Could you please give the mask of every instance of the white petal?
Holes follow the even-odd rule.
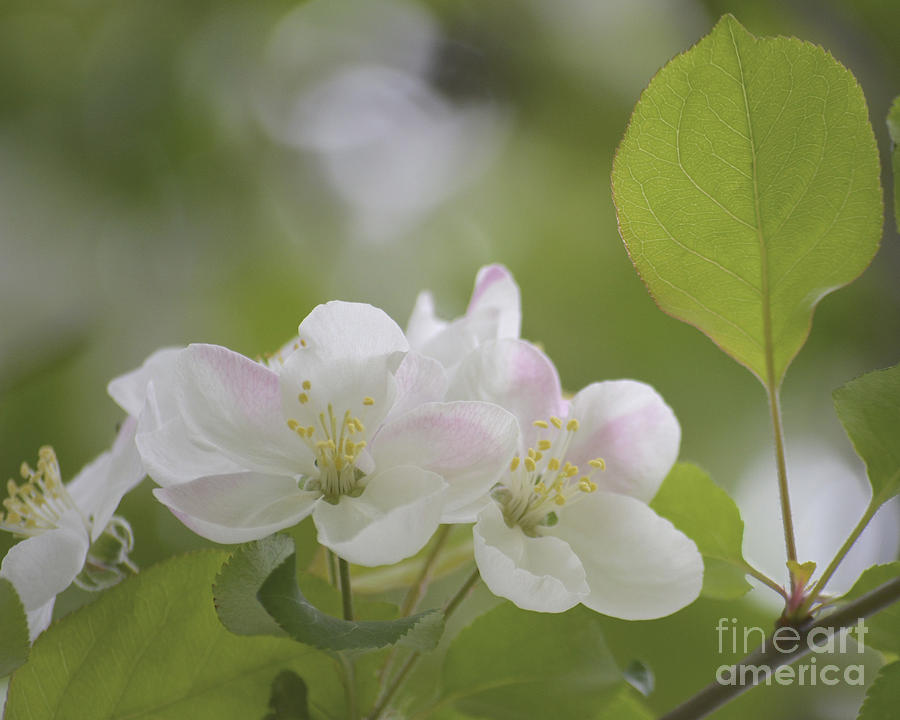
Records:
[[[520,291],[510,272],[503,265],[495,264],[480,268],[478,272],[473,293],[466,314],[469,317],[488,311],[497,315],[497,338],[518,338],[520,334],[521,320],[521,308]]]
[[[447,486],[438,475],[416,467],[400,466],[372,476],[360,497],[341,496],[336,505],[323,501],[317,504],[313,514],[320,542],[351,563],[367,566],[392,564],[415,554],[425,545],[439,525],[444,490]]]
[[[476,516],[459,518],[458,511],[487,494],[507,467],[516,450],[519,427],[511,414],[494,404],[470,401],[447,403],[428,403],[409,412],[382,428],[370,446],[376,467],[382,470],[399,465],[415,465],[440,475],[450,485],[445,495],[444,522],[473,522]]]
[[[158,485],[165,486],[187,482],[203,476],[232,474],[244,471],[245,467],[233,461],[212,445],[193,440],[189,431],[181,417],[175,417],[156,429],[150,430],[145,429],[146,413],[141,416],[135,442],[147,473]]]
[[[498,335],[498,327],[499,317],[496,311],[489,309],[471,316],[464,316],[456,319],[448,324],[445,329],[426,342],[421,349],[422,354],[436,359],[448,369],[454,368],[464,358],[484,342],[495,339]]]
[[[89,546],[87,531],[82,528],[63,526],[23,540],[12,547],[5,556],[0,567],[0,576],[10,581],[16,589],[26,610],[34,610],[44,605],[69,586],[82,569]]]
[[[46,603],[35,609],[26,611],[27,620],[30,640],[33,643],[36,638],[50,625],[56,598],[55,596]],[[2,703],[0,703],[0,710],[2,710]]]
[[[461,399],[482,400],[495,403],[513,413],[519,422],[526,446],[533,445],[532,438],[536,431],[532,423],[536,420],[547,420],[550,416],[559,415],[563,412],[562,392],[559,377],[555,367],[548,357],[536,347],[525,341],[507,339],[486,343],[466,357],[457,369],[448,395],[448,399]]]
[[[579,420],[580,428],[573,439],[565,459],[583,468],[592,458],[603,458],[606,470],[593,476],[602,489],[633,496],[645,502],[652,499],[677,458],[680,441],[680,426],[671,409],[653,388],[643,383],[631,380],[619,380],[592,384],[580,391],[571,402],[570,416]]]
[[[314,349],[323,357],[367,357],[408,351],[409,345],[401,329],[384,311],[369,304],[333,301],[316,307],[299,325],[299,337],[301,344]]]
[[[436,360],[411,351],[404,358],[395,375],[397,386],[397,398],[385,423],[424,403],[443,400],[447,390],[448,379],[443,366]]]
[[[546,531],[567,542],[580,558],[585,568],[590,594],[580,602],[596,611],[614,617],[630,620],[650,619],[668,615],[689,604],[698,596],[702,585],[703,563],[695,544],[669,522],[640,501],[628,496],[600,491],[583,497],[560,511],[558,523]]]
[[[404,357],[403,353],[358,357],[354,356],[330,357],[310,348],[295,352],[286,362],[280,374],[283,416],[295,420],[302,426],[312,426],[315,430],[313,441],[324,439],[321,423],[323,418],[330,427],[330,412],[336,419],[338,436],[345,413],[360,420],[367,429],[365,436],[369,438],[392,408],[397,396],[397,383],[394,376]]]
[[[481,512],[473,529],[475,559],[482,578],[493,594],[510,600],[523,609],[544,612],[562,612],[579,603],[589,591],[581,561],[566,543],[555,537],[527,537],[518,526],[509,527],[504,520],[499,506],[493,502]]]
[[[147,393],[147,387],[150,382],[171,382],[174,378],[175,366],[177,355],[183,348],[172,347],[160,349],[151,354],[139,368],[117,377],[110,381],[107,387],[108,392],[115,402],[130,415],[136,417],[140,414],[144,406]]]
[[[187,483],[154,490],[154,495],[165,505],[188,527],[198,534],[219,543],[239,543],[263,538],[277,531],[294,525],[311,513],[320,493],[300,490],[293,478],[253,473],[203,477]]]
[[[135,443],[135,434],[138,423],[134,417],[128,417],[123,423],[111,451],[104,453],[93,462],[83,468],[67,487],[72,498],[83,514],[91,519],[92,529],[92,540],[96,540],[102,533],[124,495],[136,486],[144,478],[144,470]]]
[[[179,356],[177,389],[179,409],[189,430],[218,449],[229,458],[249,470],[290,475],[301,472],[312,464],[312,453],[298,437],[288,429],[282,409],[279,376],[264,366],[223,347],[211,345],[191,345]]]
[[[429,291],[423,291],[418,295],[407,326],[406,335],[411,348],[418,350],[424,347],[426,343],[447,327],[447,322],[436,317],[433,297]]]

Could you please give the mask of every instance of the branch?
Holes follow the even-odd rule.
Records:
[[[783,653],[777,650],[771,635],[761,647],[764,651],[758,650],[744,658],[736,667],[735,675],[739,678],[749,675],[757,680],[768,675],[777,668],[807,655],[812,650],[808,641],[809,633],[818,628],[825,628],[832,631],[828,639],[836,632],[853,626],[861,619],[877,613],[900,600],[900,576],[848,604],[839,610],[797,628],[800,638],[797,649],[792,652]],[[696,720],[706,716],[721,706],[731,701],[754,685],[750,684],[723,685],[713,682],[691,698],[664,716],[659,720]],[[768,672],[742,672],[743,667],[768,668]]]

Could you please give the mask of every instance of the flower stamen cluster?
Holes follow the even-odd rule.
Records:
[[[78,509],[62,482],[60,470],[54,450],[49,446],[40,447],[36,470],[23,461],[20,469],[20,473],[25,482],[19,486],[11,478],[7,484],[9,497],[2,501],[7,513],[0,513],[0,529],[22,536],[34,536],[57,527],[63,515]]]

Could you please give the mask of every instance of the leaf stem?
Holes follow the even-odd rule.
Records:
[[[750,564],[744,560],[742,567],[745,572],[773,590],[786,600],[787,600],[788,596],[787,592],[773,580]]]
[[[355,669],[353,660],[342,652],[338,652],[343,667],[346,683],[346,693],[348,720],[355,720],[359,719],[359,710],[356,695]],[[350,576],[349,563],[344,558],[338,558],[338,564],[343,614],[345,620],[350,621],[354,620],[352,592]]]
[[[449,536],[452,525],[441,525],[436,534],[434,543],[427,557],[417,578],[407,593],[401,606],[400,617],[406,617],[412,614],[416,608],[431,578],[435,563]]]
[[[840,564],[880,507],[882,503],[879,498],[873,496],[864,514],[814,586],[798,612],[806,613],[818,597]]]
[[[797,552],[790,503],[785,455],[784,439],[781,416],[779,390],[770,376],[767,386],[773,429],[778,482],[786,549],[788,561],[797,562]],[[794,584],[793,572],[791,574],[791,584]]]
[[[367,720],[377,720],[385,710],[404,681],[406,677],[421,657],[421,653],[417,651],[410,654],[388,688],[384,692],[371,713],[367,716]],[[469,593],[480,578],[477,566],[463,584],[444,606],[443,611],[445,621],[450,617]]]
[[[775,669],[805,656],[811,651],[826,648],[832,641],[832,635],[855,624],[864,618],[875,614],[900,600],[900,578],[896,578],[844,606],[840,610],[798,628],[800,638],[794,651],[783,653],[778,650],[771,636],[755,651],[733,666],[734,677],[746,681],[750,675],[751,682],[728,684],[713,682],[691,698],[664,716],[659,720],[699,720],[737,697],[749,688],[771,676]],[[819,633],[810,639],[812,632],[820,627],[832,631],[824,640]]]
[[[326,549],[326,557],[330,583],[336,588],[338,587],[338,580],[337,557],[333,551],[329,549]]]

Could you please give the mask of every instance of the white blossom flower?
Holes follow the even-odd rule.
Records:
[[[474,290],[465,314],[451,321],[440,320],[436,315],[433,297],[429,291],[422,291],[417,298],[407,326],[407,336],[412,349],[438,360],[448,369],[454,368],[468,353],[487,341],[503,338],[519,338],[521,323],[520,291],[510,272],[502,265],[495,264],[483,267],[477,273]]]
[[[563,399],[556,369],[542,352],[522,340],[501,340],[486,344],[463,360],[450,393],[492,401],[514,412],[521,427],[519,449],[493,492],[478,513],[474,531],[475,557],[482,577],[491,591],[529,610],[560,612],[580,603],[606,615],[627,619],[647,619],[667,615],[695,600],[702,585],[703,562],[693,542],[647,506],[677,457],[681,431],[672,411],[651,387],[629,379],[590,384],[568,401]]]
[[[193,531],[217,542],[233,543],[262,538],[312,515],[321,543],[349,561],[363,565],[390,564],[418,552],[445,517],[486,492],[500,475],[515,447],[516,421],[511,414],[496,405],[480,402],[439,402],[447,385],[439,363],[410,352],[403,332],[383,311],[366,304],[333,302],[317,307],[300,325],[296,349],[274,368],[215,345],[191,345],[178,355],[170,392],[155,391],[161,404],[175,403],[176,413],[161,412],[161,425],[138,434],[138,446],[151,476],[163,486],[154,493]],[[218,454],[227,471],[202,468],[210,454]]]
[[[6,513],[0,513],[0,528],[25,538],[10,549],[0,565],[0,576],[9,580],[15,588],[26,610],[32,640],[49,625],[56,596],[74,581],[87,589],[101,589],[122,577],[118,565],[132,566],[127,556],[133,541],[127,521],[113,515],[121,498],[143,479],[144,474],[134,443],[136,421],[130,417],[124,423],[112,448],[90,463],[68,484],[63,483],[54,450],[48,446],[40,448],[36,469],[23,462],[20,473],[25,482],[20,485],[10,480],[7,486],[9,497],[2,502]],[[105,534],[111,542],[101,549],[95,544]],[[115,557],[108,556],[111,548]]]

